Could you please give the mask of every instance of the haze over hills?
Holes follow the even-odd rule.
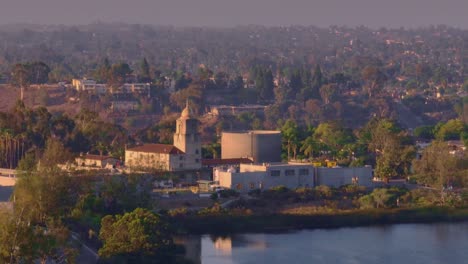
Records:
[[[239,0],[235,1],[217,0],[199,0],[195,1],[177,0],[159,0],[155,1],[143,0],[128,1],[120,0],[102,0],[98,1],[88,0],[75,1],[45,0],[40,1],[28,0],[3,0],[0,12],[0,24],[24,23],[41,24],[87,24],[98,21],[185,26],[204,26],[227,27],[252,24],[273,26],[284,25],[312,25],[321,26],[338,25],[357,26],[362,25],[376,28],[383,27],[416,27],[443,24],[457,27],[468,28],[468,22],[465,18],[465,12],[468,8],[468,2],[461,0],[449,0],[445,1],[431,0],[350,0],[346,1],[336,0],[292,0],[288,1],[276,0]]]

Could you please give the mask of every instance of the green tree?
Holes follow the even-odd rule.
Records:
[[[291,152],[293,155],[294,160],[296,158],[297,150],[300,141],[299,140],[299,131],[296,123],[292,120],[287,120],[283,126],[281,127],[281,131],[286,147],[287,155],[287,159],[290,160],[291,156]]]
[[[359,200],[362,209],[363,208],[386,208],[395,205],[395,201],[398,194],[395,192],[389,189],[385,188],[377,188],[373,190],[373,192],[367,195],[361,197]]]
[[[141,63],[140,66],[140,72],[139,81],[145,83],[151,82],[150,68],[148,63],[146,59],[147,58],[144,58]]]
[[[434,139],[435,135],[434,134],[434,126],[421,126],[414,129],[414,136],[421,139],[430,140]]]
[[[24,98],[24,90],[28,87],[30,83],[29,72],[28,66],[23,64],[19,63],[13,66],[11,73],[11,84],[21,89],[21,93],[20,98],[21,102]]]
[[[385,75],[379,68],[371,66],[368,66],[363,69],[362,74],[362,78],[365,82],[365,85],[363,87],[369,98],[373,97],[381,91],[387,78]]]
[[[94,77],[98,83],[99,82],[108,83],[109,81],[110,75],[111,65],[108,59],[109,58],[104,58],[101,64],[94,74]]]
[[[402,131],[400,127],[396,123],[391,120],[385,119],[374,119],[369,122],[364,129],[363,136],[364,141],[367,141],[368,146],[368,150],[374,154],[376,158],[376,167],[375,172],[376,176],[382,179],[386,179],[394,177],[403,176],[408,174],[415,151],[414,147],[408,141],[408,137],[406,133]]]
[[[273,75],[271,70],[269,69],[263,73],[262,78],[263,79],[261,83],[262,84],[259,88],[260,92],[259,93],[260,98],[264,100],[269,100],[273,99],[274,94],[273,89],[274,91]]]
[[[118,63],[111,66],[109,73],[109,77],[108,84],[113,87],[117,88],[123,84],[125,83],[126,77],[128,75],[132,73],[133,72],[129,65],[126,63]]]
[[[145,209],[137,208],[132,212],[114,216],[109,215],[104,217],[101,222],[101,228],[99,236],[103,243],[102,247],[99,251],[99,256],[110,259],[122,260],[135,263],[173,263],[176,259],[176,248],[173,242],[168,223],[159,216]]]
[[[319,91],[322,86],[325,82],[320,65],[318,64],[317,64],[314,70],[313,77],[312,75],[310,90],[307,90],[303,93],[305,98],[303,99],[307,99],[314,98],[319,99],[319,95],[320,95]]]
[[[302,145],[301,146],[300,151],[302,151],[305,156],[309,157],[309,159],[314,157],[314,154],[318,152],[320,150],[320,146],[319,142],[317,142],[313,135],[313,129],[310,129],[310,135],[308,136],[302,141]]]
[[[463,182],[467,171],[463,164],[465,163],[454,155],[450,154],[450,149],[447,143],[440,141],[433,141],[431,145],[423,150],[421,159],[417,159],[413,161],[415,176],[418,182],[422,184],[426,184],[439,190],[441,194],[441,202],[445,203],[444,197],[445,197],[444,189],[448,186]]]
[[[318,142],[322,143],[325,150],[330,150],[334,156],[346,145],[354,141],[354,137],[352,133],[349,129],[344,128],[341,124],[334,122],[329,122],[327,123],[322,123],[318,126],[314,132],[314,139]]]
[[[70,244],[69,230],[62,224],[62,220],[67,216],[75,202],[75,193],[77,189],[67,174],[59,170],[56,165],[62,158],[56,158],[64,153],[63,148],[56,148],[49,140],[40,166],[34,166],[32,161],[22,159],[20,166],[22,170],[14,189],[14,210],[8,215],[6,220],[0,224],[0,244],[3,244],[2,239],[6,233],[9,237],[6,243],[7,253],[2,249],[0,255],[8,255],[10,259],[9,263],[31,263],[40,259],[42,264],[51,259],[55,261],[66,257],[70,263],[75,253]]]
[[[44,84],[48,82],[49,74],[51,70],[48,65],[43,62],[39,61],[37,62],[33,62],[27,65],[29,69],[29,75],[30,83],[35,84]]]
[[[337,89],[336,85],[332,84],[326,84],[321,86],[319,91],[322,99],[325,104],[329,104],[337,95]]]
[[[437,131],[436,131],[435,135],[438,140],[460,140],[461,135],[464,131],[468,131],[468,129],[464,123],[460,120],[456,119],[452,119],[452,120],[447,121],[447,123],[437,127]]]

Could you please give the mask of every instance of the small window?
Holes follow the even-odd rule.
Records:
[[[251,182],[250,185],[250,189],[255,189],[255,183]]]
[[[195,159],[195,162],[198,163],[199,163],[199,159]]]
[[[182,161],[183,160],[183,156],[179,156],[179,160]]]
[[[275,177],[279,177],[280,175],[280,171],[278,170],[271,170],[270,172],[270,176]]]
[[[242,184],[237,184],[236,187],[237,190],[242,190]]]
[[[183,168],[183,163],[180,163],[179,166],[179,168]]]
[[[307,169],[303,169],[305,168],[299,170],[299,175],[303,176],[304,175],[308,175],[309,174],[309,170]]]
[[[199,154],[199,150],[197,148],[195,151],[195,154]]]
[[[288,176],[294,176],[295,174],[295,170],[291,169],[287,169],[289,170],[285,170],[285,175]]]

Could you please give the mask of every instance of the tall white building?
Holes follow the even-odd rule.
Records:
[[[176,120],[176,131],[173,138],[174,146],[176,147],[185,153],[185,169],[201,169],[201,139],[200,134],[198,130],[199,121],[197,119],[193,118],[193,114],[188,102],[188,100],[186,106],[182,112],[180,117]]]

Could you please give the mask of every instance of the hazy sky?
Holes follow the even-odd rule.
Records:
[[[468,0],[0,0],[0,24],[21,23],[56,24],[87,24],[98,21],[107,22],[121,22],[186,26],[217,26],[221,27],[251,24],[272,25],[291,25],[295,24],[325,26],[332,25],[347,25],[351,26],[364,25],[376,28],[381,26],[398,27],[402,26],[411,27],[445,24],[464,28],[468,28]]]

